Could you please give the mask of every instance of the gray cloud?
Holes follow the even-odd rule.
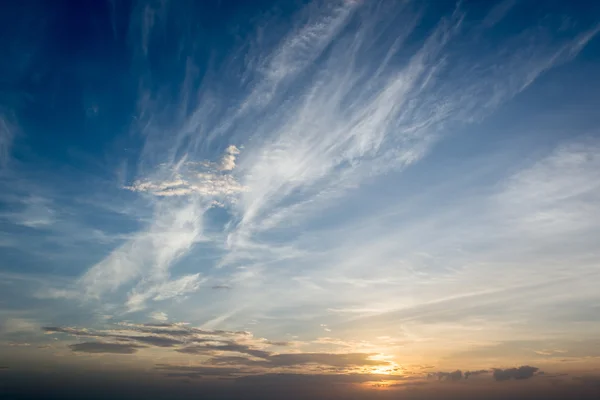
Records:
[[[290,344],[292,343],[285,341],[271,341],[267,340],[265,343],[270,345],[277,346],[281,346],[283,347],[292,345]]]
[[[278,354],[255,347],[250,344],[237,342],[241,339],[251,337],[250,333],[241,331],[205,330],[190,327],[181,324],[165,323],[131,324],[123,323],[117,326],[122,329],[100,330],[92,330],[83,328],[65,327],[47,327],[41,328],[47,333],[62,333],[79,337],[86,337],[102,340],[125,342],[120,343],[90,342],[71,346],[72,351],[93,352],[134,353],[138,348],[150,346],[169,348],[174,347],[176,352],[193,355],[209,355],[214,356],[207,362],[211,365],[264,368],[283,368],[311,364],[333,367],[342,369],[358,366],[365,366],[388,365],[390,362],[370,359],[375,354],[369,353],[286,353]],[[216,356],[214,352],[226,352],[243,354],[259,360],[238,356]],[[267,341],[262,343],[280,346],[288,346],[289,342],[275,342]]]
[[[184,335],[194,335],[217,336],[251,336],[250,332],[242,331],[212,330],[206,330],[187,326],[187,325],[179,323],[147,323],[145,324],[120,324],[126,328],[134,331],[146,333],[163,334],[175,335],[179,334]]]
[[[148,324],[120,324],[123,329],[105,330],[93,330],[69,327],[47,327],[41,328],[48,333],[63,333],[75,336],[132,342],[111,346],[97,347],[97,342],[80,346],[72,347],[73,351],[107,352],[102,349],[111,349],[115,352],[123,352],[132,351],[144,345],[159,347],[179,347],[174,350],[182,354],[204,355],[211,355],[215,352],[230,352],[243,354],[261,359],[256,361],[245,357],[228,356],[214,357],[208,361],[213,365],[230,365],[267,368],[280,367],[289,367],[308,364],[317,364],[343,368],[354,366],[387,365],[389,362],[369,359],[374,354],[362,353],[336,354],[332,353],[289,353],[277,354],[235,341],[236,337],[249,337],[249,333],[241,331],[205,330],[188,327],[182,324],[160,323],[150,323]],[[289,342],[277,342],[265,341],[269,345],[288,346]]]
[[[290,367],[309,364],[316,364],[342,368],[358,366],[365,366],[388,365],[388,361],[374,360],[369,358],[375,354],[363,353],[346,353],[342,354],[330,353],[287,353],[281,354],[266,355],[263,357],[256,356],[264,360],[252,360],[242,357],[215,357],[209,360],[209,363],[217,365],[241,365],[245,366],[270,368],[277,367]]]
[[[534,375],[540,368],[529,366],[521,366],[517,368],[501,369],[493,369],[493,378],[497,381],[504,381],[513,379],[518,380],[528,379],[534,376]]]
[[[7,119],[4,115],[0,113],[0,168],[6,166],[10,157],[10,153],[11,147],[14,137],[13,129],[11,125]]]
[[[457,370],[452,372],[432,372],[426,375],[429,378],[435,378],[440,381],[445,381],[456,382],[460,381],[464,379],[469,379],[469,377],[474,376],[488,374],[493,371],[485,369],[481,369],[479,370],[462,372],[461,370]],[[515,367],[511,369],[516,369]]]
[[[265,359],[271,357],[271,353],[263,350],[254,349],[249,346],[232,342],[220,345],[211,345],[209,344],[201,346],[193,346],[176,350],[179,352],[189,354],[206,354],[212,351],[223,351],[236,352],[250,355],[256,357]]]
[[[469,379],[469,377],[493,373],[493,378],[497,381],[503,381],[513,379],[527,379],[533,376],[537,371],[539,375],[544,373],[540,372],[538,368],[529,366],[519,366],[521,367],[504,369],[494,368],[490,370],[481,370],[465,371],[464,373],[460,370],[456,370],[452,372],[434,372],[428,374],[428,378],[435,378],[441,381],[448,381],[455,382]]]
[[[42,330],[47,333],[63,333],[71,335],[80,336],[90,336],[92,335],[90,331],[86,329],[82,329],[67,327],[42,327]]]
[[[474,371],[466,371],[464,374],[464,378],[467,379],[471,376],[475,376],[485,374],[492,372],[488,370],[476,370]]]
[[[150,345],[160,347],[171,347],[182,344],[182,341],[177,339],[165,337],[155,336],[144,336],[140,337],[126,336],[116,336],[121,338],[126,339],[132,340]]]
[[[139,345],[124,343],[115,343],[93,342],[83,342],[85,343],[74,344],[69,346],[73,352],[98,353],[128,354],[136,353],[138,349],[145,347]]]
[[[47,333],[62,333],[70,335],[97,338],[107,338],[119,340],[129,340],[160,347],[170,347],[187,344],[202,343],[209,341],[216,341],[229,343],[233,338],[250,336],[249,332],[237,331],[211,330],[204,330],[174,323],[150,323],[146,324],[118,324],[117,329],[103,330],[91,330],[83,328],[63,327],[43,327],[42,330]]]
[[[217,290],[227,290],[231,289],[231,287],[227,285],[216,285],[212,286],[212,289]]]
[[[463,379],[463,374],[461,370],[455,370],[457,371],[449,372],[439,372],[427,374],[429,378],[436,378],[441,381],[441,380],[446,381],[459,381]]]
[[[174,338],[166,336],[152,335],[148,335],[138,336],[100,331],[92,331],[85,329],[81,329],[65,327],[44,327],[43,330],[48,333],[63,333],[75,336],[79,336],[95,338],[103,338],[133,341],[157,347],[171,347],[184,344],[186,342],[178,338]]]

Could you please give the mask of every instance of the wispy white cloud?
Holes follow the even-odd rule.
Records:
[[[196,291],[204,280],[200,276],[200,274],[195,274],[191,275],[186,275],[179,278],[146,287],[146,284],[133,290],[129,295],[126,305],[129,311],[136,311],[145,307],[145,303],[149,300],[160,301],[174,298]]]
[[[168,290],[169,286],[161,286],[169,276],[168,270],[172,267],[173,263],[189,251],[192,245],[201,239],[202,227],[202,214],[210,205],[195,199],[187,199],[177,208],[173,208],[171,204],[156,204],[155,219],[146,231],[141,232],[114,251],[106,258],[88,270],[85,275],[81,277],[80,284],[87,294],[93,297],[99,296],[107,292],[113,292],[122,285],[140,277],[144,278],[140,283],[149,288],[148,297],[155,296],[163,289]]]
[[[259,76],[253,90],[242,106],[242,111],[249,107],[265,107],[272,101],[278,89],[295,78],[300,73],[311,66],[330,44],[343,28],[358,5],[356,2],[337,1],[326,4],[315,3],[308,5],[296,19],[297,26],[281,40],[281,44],[272,51],[265,54],[263,49],[259,49],[259,53],[254,55],[257,58],[248,64],[255,65]]]
[[[243,191],[244,187],[237,183],[233,177],[229,175],[217,175],[209,173],[199,173],[190,181],[179,178],[171,181],[164,181],[156,183],[149,181],[137,181],[131,186],[125,188],[138,192],[147,192],[159,197],[182,196],[193,194],[198,194],[203,196],[220,198],[233,196]]]
[[[130,312],[144,308],[149,300],[159,301],[182,296],[196,290],[204,279],[197,273],[170,280],[169,270],[181,257],[188,253],[195,243],[205,240],[202,234],[204,212],[214,206],[222,206],[235,202],[238,194],[244,190],[231,173],[235,166],[236,157],[241,153],[236,146],[230,145],[226,150],[220,163],[208,161],[183,161],[172,167],[166,166],[155,174],[155,178],[136,181],[125,189],[155,196],[154,205],[155,212],[154,219],[144,231],[140,232],[103,260],[88,270],[80,280],[80,285],[88,296],[98,298],[107,292],[113,292],[125,284],[138,280],[128,296],[126,307]],[[166,175],[165,179],[157,178]]]
[[[220,169],[223,171],[231,171],[235,168],[236,164],[236,157],[240,154],[240,150],[234,145],[230,145],[225,151],[225,154],[222,159]]]
[[[158,311],[156,311],[149,314],[149,317],[154,320],[164,322],[168,320],[168,316],[166,313]]]
[[[0,169],[6,166],[8,162],[10,155],[11,148],[14,137],[14,129],[5,116],[0,113]]]
[[[231,173],[236,165],[236,157],[240,154],[240,150],[234,145],[230,145],[226,150],[220,163],[213,163],[209,161],[195,162],[184,162],[177,164],[176,170],[170,173],[168,178],[164,179],[153,178],[155,179],[138,180],[130,186],[125,186],[126,189],[136,192],[147,193],[160,197],[183,196],[195,194],[203,197],[215,199],[217,201],[235,201],[235,196],[244,191],[245,187],[238,183]]]
[[[581,142],[565,144],[543,159],[512,177],[506,183],[504,191],[496,198],[499,207],[503,210],[507,224],[521,232],[536,236],[554,236],[566,241],[565,235],[582,232],[597,228],[597,222],[593,216],[600,205],[600,177],[596,172],[600,167],[600,149],[597,142],[589,140]]]
[[[198,107],[175,138],[170,154],[179,153],[189,131],[206,132],[205,121],[218,128],[205,134],[211,141],[231,135],[244,151],[230,145],[219,162],[199,161],[200,138],[184,148],[183,156],[167,165],[166,179],[141,179],[127,189],[162,197],[208,196],[226,202],[233,218],[226,225],[227,241],[216,247],[225,254],[216,266],[231,268],[228,282],[236,282],[230,300],[212,320],[216,325],[228,322],[242,300],[247,309],[256,310],[256,318],[298,308],[313,309],[326,302],[329,306],[311,315],[333,313],[338,320],[393,311],[396,303],[414,306],[457,296],[462,287],[455,282],[472,282],[473,293],[486,293],[490,276],[500,280],[501,288],[510,288],[525,273],[507,277],[490,267],[490,258],[508,250],[500,245],[488,253],[480,250],[490,245],[487,239],[510,238],[514,227],[507,227],[511,194],[503,193],[487,198],[478,193],[455,208],[443,207],[422,218],[407,221],[405,209],[419,208],[419,197],[404,193],[402,201],[384,211],[370,209],[371,186],[381,184],[382,175],[397,177],[407,167],[416,165],[439,142],[467,123],[478,122],[533,83],[549,69],[573,59],[597,33],[597,27],[559,41],[548,41],[549,28],[542,25],[527,30],[473,56],[456,49],[477,45],[460,7],[437,23],[423,38],[407,45],[421,12],[393,6],[372,7],[356,1],[321,7],[317,3],[309,7],[302,25],[266,51],[258,42],[246,60],[249,70],[244,77],[251,87],[248,95],[213,121],[215,101]],[[329,213],[349,202],[350,196],[362,205],[360,217],[350,216],[344,221],[329,219]],[[490,13],[488,30],[512,8],[513,2],[503,3]],[[158,150],[162,141],[150,135],[145,150]],[[286,294],[286,306],[277,307],[270,299]],[[532,257],[524,253],[520,262],[511,262],[510,269],[518,272],[520,263]],[[178,208],[181,204],[164,202],[165,210]],[[172,245],[184,254],[192,247]],[[138,298],[152,299],[151,290]],[[482,211],[480,216],[471,216],[473,208]],[[321,218],[334,225],[322,228]],[[559,273],[548,275],[548,280],[558,278]],[[399,296],[398,287],[409,288]],[[190,174],[203,168],[209,172]]]
[[[367,26],[350,38],[343,37],[330,44],[330,56],[312,76],[311,83],[296,100],[291,100],[283,108],[270,103],[268,111],[281,116],[276,126],[268,126],[260,133],[267,138],[260,141],[260,148],[248,148],[248,154],[240,163],[244,186],[248,187],[239,205],[242,220],[230,236],[230,243],[241,243],[254,231],[272,228],[283,220],[289,224],[289,217],[339,195],[349,188],[385,171],[412,164],[421,157],[435,136],[434,130],[424,129],[437,120],[444,119],[446,111],[438,108],[439,113],[430,109],[429,99],[422,100],[418,96],[422,89],[428,86],[436,67],[435,59],[448,41],[460,29],[462,15],[458,12],[438,26],[419,51],[397,73],[383,65],[378,66],[381,72],[371,78],[364,76],[368,68],[359,61],[367,35],[381,16],[371,16],[363,22]],[[416,101],[434,112],[420,121],[411,121],[413,112],[419,113]],[[284,41],[276,53],[287,53],[290,41]]]
[[[441,21],[414,55],[404,64],[393,64],[394,54],[388,54],[383,65],[377,65],[377,74],[366,75],[369,68],[362,57],[375,23],[386,19],[378,14],[359,14],[365,18],[360,29],[347,38],[339,32],[329,45],[327,57],[320,62],[299,95],[282,105],[268,104],[264,109],[274,116],[269,123],[255,130],[264,138],[248,146],[240,165],[241,181],[247,188],[237,206],[241,221],[230,232],[228,243],[232,252],[247,250],[254,235],[303,222],[331,208],[333,200],[391,170],[400,170],[419,161],[449,128],[455,124],[479,120],[501,104],[526,88],[547,69],[572,59],[597,32],[595,28],[570,41],[557,45],[544,42],[544,31],[523,33],[532,37],[536,47],[507,45],[512,47],[510,52],[484,54],[472,61],[459,59],[450,50],[455,43],[468,43],[469,39],[462,30],[463,13],[458,8],[454,14]],[[286,53],[289,40],[284,40],[275,53]],[[441,74],[450,74],[456,80],[440,79]],[[390,51],[399,52],[401,48],[391,45]],[[276,86],[286,85],[284,78]]]
[[[53,224],[56,220],[56,213],[51,206],[51,202],[47,199],[35,196],[31,196],[22,200],[20,203],[20,210],[11,212],[0,213],[0,217],[6,218],[17,224],[31,228],[43,228]]]
[[[492,7],[488,14],[485,17],[482,22],[482,25],[486,28],[491,28],[499,22],[514,8],[517,3],[517,0],[503,0]]]

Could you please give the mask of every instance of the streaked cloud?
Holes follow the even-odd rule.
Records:
[[[52,208],[49,200],[39,197],[32,196],[23,200],[20,204],[20,210],[10,213],[0,214],[0,218],[3,217],[12,221],[17,224],[31,228],[45,228],[53,224],[56,220],[56,213]]]
[[[150,314],[149,317],[155,320],[164,322],[168,320],[168,317],[166,313],[157,311]]]
[[[236,166],[236,157],[240,154],[240,150],[234,145],[227,147],[220,163],[213,163],[209,161],[180,163],[176,166],[176,170],[172,171],[169,178],[161,180],[137,180],[130,186],[125,186],[126,189],[136,192],[147,193],[160,197],[182,196],[194,194],[217,202],[222,201],[231,201],[239,193],[244,191],[245,187],[239,184],[230,173]]]
[[[494,5],[484,19],[483,18],[482,25],[486,28],[491,28],[505,17],[511,10],[517,4],[518,0],[503,0]]]
[[[140,349],[152,347],[163,348],[172,348],[175,352],[186,355],[210,357],[204,361],[204,366],[233,366],[237,368],[251,367],[256,369],[253,374],[268,369],[288,368],[309,365],[326,366],[344,369],[359,367],[369,367],[390,365],[389,361],[373,358],[378,355],[374,353],[312,353],[308,352],[288,353],[278,353],[266,349],[265,346],[285,347],[289,344],[253,338],[250,333],[199,329],[180,324],[165,324],[145,324],[141,325],[121,324],[110,330],[92,330],[83,328],[63,327],[44,327],[43,331],[48,334],[65,334],[78,338],[92,338],[97,341],[74,344],[69,346],[73,351],[96,353],[110,352],[128,354],[132,354]],[[252,370],[243,370],[251,374]]]
[[[0,168],[4,168],[7,164],[9,159],[12,143],[14,139],[13,127],[9,123],[8,119],[0,112]]]
[[[141,346],[129,344],[114,343],[92,342],[86,342],[70,345],[71,350],[75,352],[92,353],[101,353],[124,354],[132,354],[136,352]]]

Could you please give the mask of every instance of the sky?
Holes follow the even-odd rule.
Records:
[[[476,399],[596,398],[600,393],[600,97],[600,3],[579,1],[398,1],[333,0],[329,1],[27,0],[0,4],[0,399],[210,398],[221,399]]]

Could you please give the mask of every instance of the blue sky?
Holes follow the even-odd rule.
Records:
[[[159,376],[171,370],[191,379],[185,367],[195,366],[194,376],[222,376],[267,377],[271,374],[371,374],[355,384],[409,390],[393,382],[409,378],[427,384],[435,377],[444,384],[456,380],[451,371],[485,371],[472,376],[500,382],[521,373],[545,386],[539,372],[563,374],[568,385],[598,372],[600,307],[597,237],[600,229],[599,49],[600,7],[590,2],[540,2],[517,0],[494,2],[335,1],[319,2],[113,2],[31,2],[31,8],[2,4],[0,122],[0,338],[9,368],[35,369],[36,359],[55,365],[111,366],[139,372],[150,361]]]

